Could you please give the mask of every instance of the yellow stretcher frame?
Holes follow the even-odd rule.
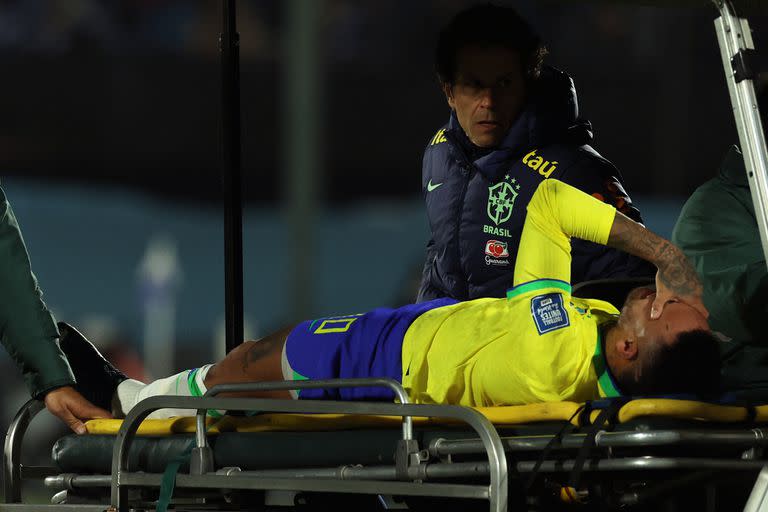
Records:
[[[248,417],[225,416],[217,419],[207,418],[206,423],[208,435],[223,432],[320,431],[392,427],[400,427],[403,418],[396,416],[373,416],[330,414],[259,414]],[[745,423],[768,423],[768,405],[751,407],[715,404],[697,401],[672,399],[635,399],[623,405],[618,412],[615,424],[619,425],[641,418],[663,418],[722,424]],[[586,426],[587,422],[578,412],[586,405],[568,401],[509,406],[473,408],[498,427],[547,422],[569,422],[576,427]],[[165,419],[145,419],[137,430],[138,435],[151,436],[195,433],[195,416],[181,416]],[[117,435],[123,421],[119,419],[97,419],[86,422],[87,433],[93,435]],[[413,419],[414,426],[445,426],[458,425],[457,421],[427,417]],[[599,410],[592,410],[589,414],[589,423],[596,421]]]

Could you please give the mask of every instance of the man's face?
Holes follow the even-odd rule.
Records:
[[[486,148],[498,146],[522,110],[526,95],[525,82],[520,63],[520,56],[516,51],[500,46],[487,46],[471,45],[463,48],[457,54],[455,84],[444,84],[443,89],[450,106],[456,113],[460,125],[472,143],[479,147]]]
[[[651,305],[656,296],[655,291],[651,288],[642,287],[631,290],[622,308],[620,322],[632,332],[639,344],[652,340],[663,340],[667,343],[672,343],[681,332],[696,330],[710,330],[707,319],[697,310],[687,304],[680,302],[671,302],[666,304],[659,319],[652,320],[650,316]]]

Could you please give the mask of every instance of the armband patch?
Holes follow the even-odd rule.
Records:
[[[540,295],[531,299],[531,311],[538,333],[541,335],[570,325],[568,314],[565,307],[562,294],[558,293],[548,293],[550,294]]]

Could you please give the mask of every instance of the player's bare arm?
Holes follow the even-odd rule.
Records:
[[[668,301],[680,300],[689,304],[697,309],[707,318],[708,312],[701,301],[702,291],[702,285],[695,269],[680,249],[667,240],[657,235],[619,212],[617,212],[609,236],[608,245],[644,259],[654,264],[658,269],[656,280],[657,288],[657,296],[654,302],[651,314],[652,318],[657,318]]]

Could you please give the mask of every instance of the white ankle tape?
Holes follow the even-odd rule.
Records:
[[[213,365],[214,364],[207,364],[195,369],[190,370],[187,379],[189,390],[191,396],[203,396],[207,392],[207,388],[204,383],[205,378],[208,372]]]
[[[215,365],[211,364],[207,364],[195,369],[191,370],[187,378],[188,386],[191,396],[202,397],[207,392],[207,388],[204,383],[207,372]],[[208,415],[215,418],[223,416],[225,414],[225,410],[220,410],[208,409]]]
[[[196,369],[183,371],[169,377],[156,380],[146,385],[142,385],[136,381],[131,381],[139,386],[133,386],[127,385],[123,388],[131,388],[128,394],[133,396],[119,397],[122,411],[126,413],[141,400],[154,396],[203,396],[207,390],[204,380],[212,364],[208,364]],[[195,416],[196,409],[161,409],[151,414],[149,418],[155,419],[176,416]],[[217,417],[224,413],[209,409],[209,416]]]

